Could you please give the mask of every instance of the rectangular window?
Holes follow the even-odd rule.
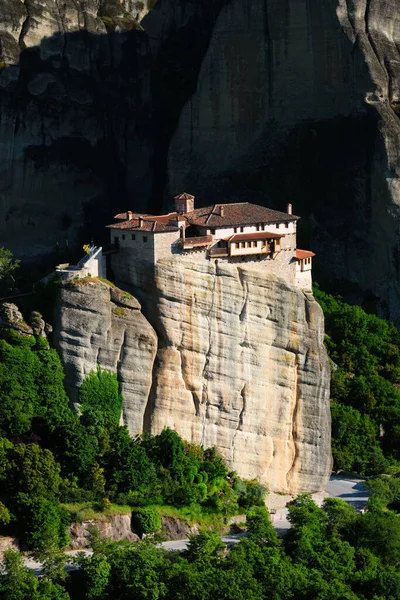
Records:
[[[234,233],[237,233],[237,227],[234,228]]]
[[[244,230],[244,228],[242,227],[240,227],[240,231],[243,232]]]
[[[125,236],[126,238],[125,234],[122,234],[122,240],[125,240]]]
[[[211,235],[215,235],[215,229],[211,229],[210,231]]]
[[[143,243],[147,243],[147,236],[143,236]]]
[[[117,236],[115,236],[114,239],[115,244],[118,244],[119,240],[119,237]]]
[[[285,228],[289,228],[289,223],[285,223]]]
[[[265,228],[265,224],[262,224],[261,228],[264,232]]]
[[[133,234],[132,233],[131,238],[134,242],[136,238],[136,236],[137,235]]]
[[[246,243],[244,242],[242,242],[241,245],[242,248],[245,248],[246,247]]]
[[[257,243],[255,240],[253,243],[253,247],[257,247]]]
[[[280,228],[280,224],[278,224],[280,223],[276,224],[276,228],[279,229]]]
[[[261,225],[257,224],[256,229],[258,231],[260,231],[260,226]]]

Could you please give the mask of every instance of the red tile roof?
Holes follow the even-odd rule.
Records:
[[[285,234],[281,234],[265,232],[253,232],[255,233],[241,234],[235,234],[226,239],[226,241],[234,242],[238,241],[255,240],[253,241],[260,240],[275,239],[284,237]]]
[[[295,258],[299,260],[301,260],[307,258],[314,257],[315,255],[316,254],[310,251],[302,250],[297,249],[296,252]]]
[[[196,209],[179,217],[187,222],[188,225],[195,225],[212,229],[217,228],[254,225],[258,223],[263,224],[296,221],[299,217],[267,208],[262,206],[245,202],[247,203],[216,204],[203,208]],[[156,232],[177,230],[177,226],[170,223],[178,217],[176,212],[165,215],[154,216],[146,214],[130,213],[131,219],[129,220],[128,212],[116,214],[114,218],[123,222],[107,226],[110,228],[117,229],[140,229],[138,223],[139,216],[144,219],[143,229]],[[156,225],[149,225],[146,223],[156,223]],[[223,210],[223,215],[221,215],[221,206]]]
[[[139,230],[157,233],[161,232],[176,231],[180,230],[176,224],[175,224],[177,216],[176,212],[168,215],[163,215],[155,217],[148,215],[142,215],[134,214],[132,218],[128,220],[127,213],[120,213],[114,217],[122,222],[109,225],[107,225],[107,228],[121,230]],[[139,223],[139,215],[142,219],[142,227]]]
[[[193,211],[184,215],[190,224],[204,226],[211,228],[253,225],[259,223],[272,223],[296,221],[299,217],[254,204],[246,202],[244,203],[217,204],[203,208],[196,209]],[[223,216],[219,213],[223,207]]]

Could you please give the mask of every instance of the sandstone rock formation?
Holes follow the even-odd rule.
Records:
[[[323,342],[324,329],[322,311],[311,295],[306,295],[265,271],[211,263],[171,260],[157,263],[154,287],[145,283],[136,290],[142,301],[144,314],[156,331],[157,336],[141,313],[135,308],[116,316],[110,289],[104,284],[64,285],[61,291],[58,323],[55,332],[70,389],[76,389],[85,375],[98,364],[119,373],[124,397],[123,418],[133,436],[144,428],[158,434],[165,426],[176,429],[183,438],[206,446],[217,446],[233,469],[246,478],[258,477],[274,491],[322,490],[331,470],[329,392],[330,370]],[[114,270],[122,283],[130,278],[129,263],[122,260],[114,262]]]
[[[148,102],[147,92],[150,56],[147,37],[140,31],[132,29],[147,11],[147,0],[90,0],[58,2],[51,0],[2,0],[0,7],[0,165],[0,239],[19,256],[26,258],[42,255],[89,241],[95,232],[101,231],[113,210],[125,206],[126,189],[139,185],[146,198],[149,194],[150,182],[147,170],[139,168],[139,162],[147,165],[149,140],[140,131],[149,121],[143,111]],[[125,165],[135,164],[135,173],[125,173]]]
[[[0,230],[1,241],[20,255],[42,255],[60,247],[98,237],[105,222],[118,210],[134,209],[156,211],[169,203],[170,194],[188,189],[203,203],[221,193],[228,198],[264,202],[282,209],[289,200],[305,218],[303,232],[319,255],[315,264],[327,278],[350,281],[358,301],[368,292],[382,314],[400,318],[399,277],[399,116],[399,10],[395,0],[253,0],[160,0],[154,5],[131,0],[68,0],[62,3],[45,0],[3,0],[0,7]],[[143,30],[131,30],[140,19]]]
[[[125,540],[129,542],[134,542],[139,540],[139,536],[132,531],[131,524],[131,513],[127,514],[113,515],[107,519],[100,521],[90,520],[72,523],[68,532],[71,538],[69,546],[73,549],[80,549],[90,547],[90,539],[91,533],[94,529],[99,532],[101,538],[107,538],[116,541]]]
[[[250,4],[244,0],[226,1],[218,15],[196,82],[196,89],[180,113],[178,126],[168,147],[168,176],[170,193],[182,189],[200,190],[206,195],[221,193],[230,197],[265,201],[267,196],[282,209],[285,201],[294,202],[296,213],[303,216],[303,231],[317,253],[316,270],[319,265],[321,278],[352,281],[354,299],[361,302],[366,291],[378,300],[377,309],[384,315],[400,319],[399,222],[400,190],[399,182],[400,162],[398,149],[400,144],[399,100],[400,68],[398,49],[400,38],[400,16],[398,4],[392,0],[313,0],[308,2],[256,0]]]
[[[123,408],[123,419],[134,433],[142,432],[144,413],[152,380],[152,369],[157,347],[157,338],[155,332],[140,312],[140,306],[138,302],[125,293],[99,281],[81,280],[62,284],[55,328],[55,341],[64,365],[66,376],[65,384],[73,400],[77,396],[77,390],[87,374],[98,366],[117,373],[125,401]]]
[[[19,334],[23,335],[47,338],[47,334],[51,333],[52,329],[51,325],[47,324],[40,313],[36,311],[32,312],[29,319],[29,324],[25,322],[22,314],[17,306],[12,303],[2,303],[0,306],[0,329],[13,329]]]

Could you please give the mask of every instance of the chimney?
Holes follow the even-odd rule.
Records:
[[[292,204],[290,203],[288,204],[287,205],[287,214],[292,215]]]
[[[193,212],[194,208],[194,203],[195,197],[187,193],[184,193],[179,195],[174,198],[175,202],[175,209],[178,214],[183,214]]]
[[[143,226],[143,219],[140,215],[139,217],[139,228],[142,228]]]
[[[133,218],[133,212],[131,211],[127,211],[127,216],[128,220],[132,220]]]
[[[224,217],[224,207],[222,206],[220,206],[220,216],[223,217]]]

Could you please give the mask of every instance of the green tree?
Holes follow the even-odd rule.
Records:
[[[347,534],[353,529],[358,517],[356,512],[353,506],[338,498],[325,498],[322,508],[327,518],[326,523],[327,532],[331,535],[339,536],[343,533]]]
[[[11,275],[20,265],[20,261],[13,258],[13,255],[11,251],[2,247],[0,249],[0,280],[7,276]]]
[[[88,410],[96,410],[101,412],[104,417],[105,423],[107,426],[118,425],[120,420],[123,400],[116,374],[103,370],[98,367],[96,371],[92,371],[84,380],[79,391],[79,399],[82,413]]]
[[[7,600],[31,600],[36,598],[38,585],[38,581],[33,572],[27,568],[24,564],[22,555],[18,552],[11,550],[7,550],[4,554],[0,575],[0,598]]]
[[[161,519],[159,515],[154,508],[150,507],[143,507],[135,510],[133,514],[133,519],[135,526],[135,528],[141,536],[144,533],[152,533],[158,531],[161,527]]]
[[[256,506],[252,510],[247,512],[247,526],[250,533],[250,539],[260,544],[272,546],[279,546],[280,542],[276,531],[271,522],[269,513],[265,506],[262,507]]]
[[[200,528],[198,534],[190,537],[188,547],[184,554],[189,562],[195,562],[198,568],[204,567],[206,565],[217,565],[220,563],[225,547],[221,540],[220,536],[216,532],[208,530],[204,528]]]
[[[128,546],[110,554],[109,559],[111,568],[108,591],[111,598],[118,598],[118,600],[152,600],[159,600],[165,595],[164,572],[166,566],[165,559],[165,551],[159,549],[147,543],[142,542]]]
[[[107,482],[108,489],[114,493],[128,493],[131,491],[139,491],[144,498],[147,494],[151,496],[153,487],[156,482],[156,472],[154,467],[147,456],[145,451],[140,441],[131,438],[126,427],[116,427],[110,430],[109,448],[100,461],[100,465],[104,468],[104,472]]]
[[[69,522],[69,516],[66,510],[62,508],[58,501],[37,497],[32,500],[29,500],[19,507],[24,534],[24,539],[29,548],[40,553],[49,553],[65,546],[69,540],[66,529]]]
[[[82,572],[85,589],[85,595],[88,600],[94,600],[98,598],[103,598],[109,583],[111,567],[106,557],[95,552],[92,557],[86,557],[80,560],[79,562]]]
[[[58,495],[61,482],[60,471],[60,466],[56,462],[52,453],[46,449],[42,449],[38,444],[19,444],[9,451],[9,466],[7,470],[7,478],[5,483],[5,487],[8,493],[12,495],[19,493],[25,494],[32,498],[39,497],[50,498],[54,498]]]

